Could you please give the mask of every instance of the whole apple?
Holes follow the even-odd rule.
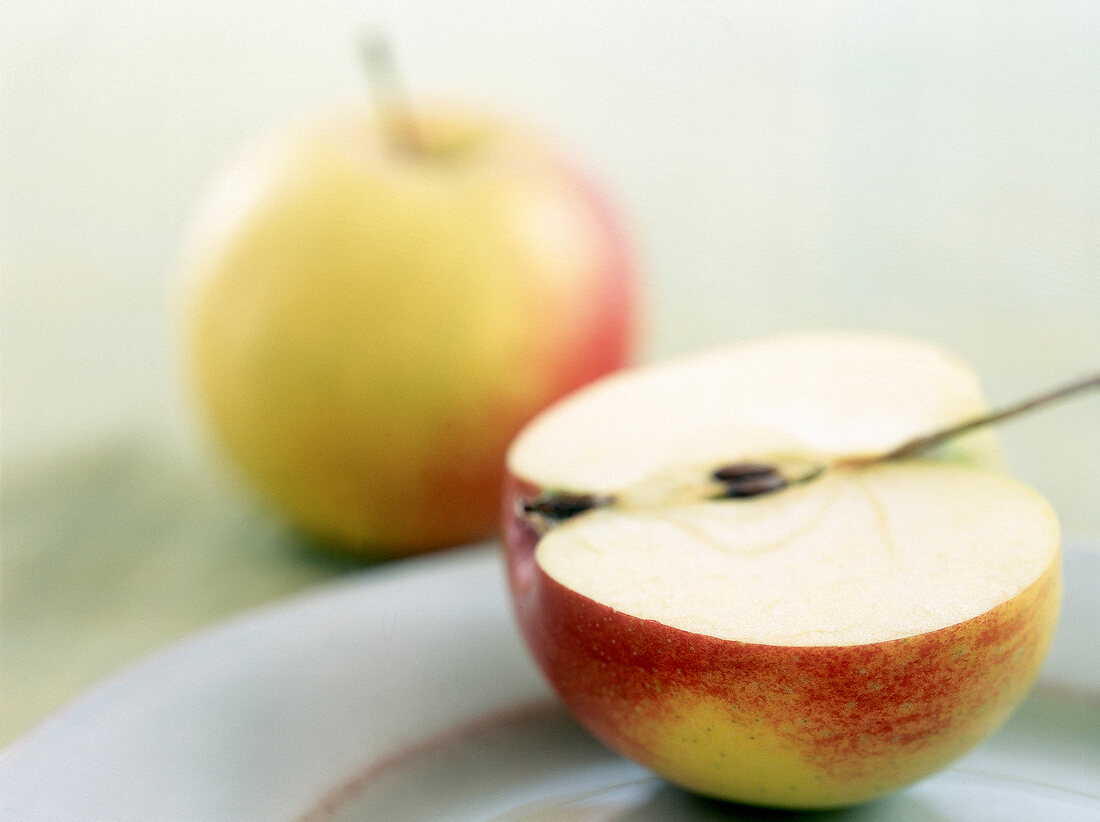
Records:
[[[996,442],[988,432],[975,433],[932,456],[876,462],[870,456],[984,412],[980,386],[968,366],[930,344],[885,335],[821,332],[778,336],[614,375],[581,390],[536,417],[508,450],[509,483],[504,502],[504,541],[514,608],[524,637],[547,678],[580,721],[612,747],[687,789],[723,799],[783,808],[829,808],[857,803],[891,792],[941,768],[989,735],[1017,707],[1036,675],[1057,621],[1060,594],[1059,531],[1055,514],[1037,493],[996,470]]]
[[[416,114],[415,133],[399,133],[387,119],[356,108],[276,135],[251,151],[219,178],[202,204],[183,257],[188,292],[186,349],[199,407],[217,445],[257,492],[304,530],[339,548],[383,557],[404,555],[480,539],[495,530],[506,444],[530,417],[553,400],[629,361],[635,342],[639,281],[621,222],[596,184],[544,138],[515,123],[459,106],[436,105]]]

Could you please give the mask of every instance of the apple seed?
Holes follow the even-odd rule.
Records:
[[[533,499],[523,500],[522,508],[524,515],[541,517],[555,524],[594,508],[610,505],[614,500],[609,497],[601,497],[594,494],[558,491],[543,493]]]
[[[736,498],[751,497],[780,490],[789,484],[787,479],[781,475],[775,466],[757,462],[740,462],[719,467],[712,472],[712,478],[724,485],[720,497]]]
[[[789,484],[788,480],[779,474],[775,469],[754,474],[750,474],[737,479],[727,481],[725,487],[723,496],[731,498],[738,498],[751,497],[780,490]]]
[[[712,475],[714,479],[723,482],[739,481],[776,474],[775,466],[761,463],[747,462],[726,465],[715,469]]]

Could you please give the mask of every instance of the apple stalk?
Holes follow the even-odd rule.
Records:
[[[376,32],[363,37],[360,48],[365,70],[374,98],[380,122],[387,132],[388,142],[392,148],[414,155],[426,152],[426,145],[412,111],[408,96],[399,75],[389,39],[383,34]]]
[[[845,458],[833,463],[834,467],[861,467],[916,456],[970,431],[1006,420],[1034,409],[1091,389],[1100,388],[1100,372],[994,411],[934,432],[914,438],[887,452],[874,456]]]

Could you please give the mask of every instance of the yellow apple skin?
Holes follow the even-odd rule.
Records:
[[[418,147],[396,145],[367,111],[354,110],[270,140],[221,176],[200,209],[182,261],[187,280],[186,347],[198,405],[221,451],[258,492],[302,528],[343,549],[388,558],[480,539],[496,528],[505,446],[526,420],[552,400],[628,362],[634,348],[637,282],[627,241],[611,207],[589,179],[531,133],[473,112],[442,108],[418,117]]]
[[[682,787],[712,797],[749,804],[794,809],[820,809],[853,805],[889,793],[937,771],[981,741],[1009,716],[1031,687],[1052,637],[1060,605],[1061,565],[1057,556],[1040,578],[1018,595],[987,612],[953,626],[897,640],[849,646],[795,647],[745,643],[688,632],[622,613],[562,586],[539,568],[534,555],[539,536],[516,512],[518,503],[539,493],[535,486],[511,476],[505,500],[504,543],[511,593],[519,625],[537,663],[572,713],[604,743]]]

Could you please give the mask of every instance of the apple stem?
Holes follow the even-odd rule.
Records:
[[[380,121],[388,136],[388,142],[392,148],[412,154],[418,154],[424,151],[424,143],[399,76],[389,39],[379,31],[364,36],[361,45],[361,52],[367,74],[375,99]]]
[[[934,432],[914,438],[887,452],[869,457],[851,457],[834,462],[834,466],[861,467],[915,456],[967,432],[1020,415],[1037,407],[1045,405],[1091,389],[1100,388],[1100,372],[991,412]]]

